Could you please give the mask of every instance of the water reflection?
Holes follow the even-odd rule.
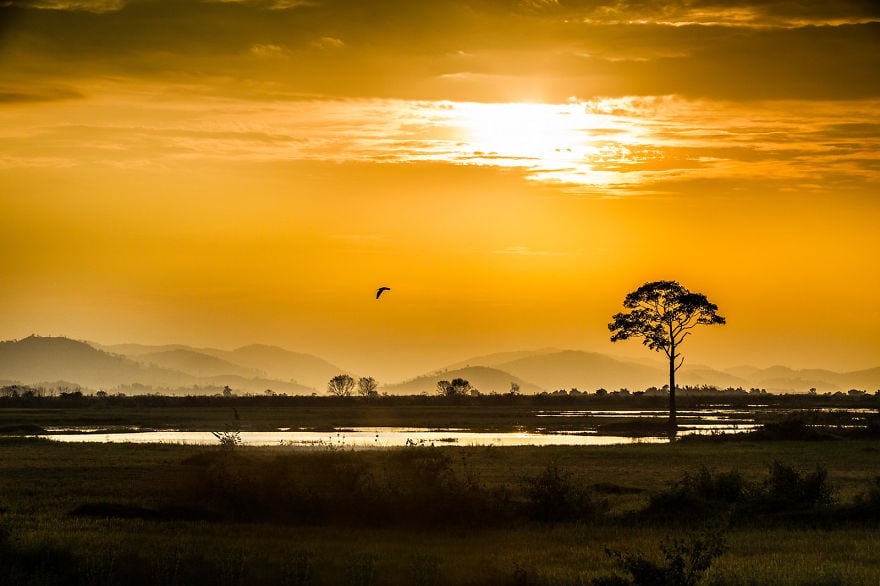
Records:
[[[515,432],[477,432],[455,429],[373,427],[369,428],[353,428],[338,432],[292,431],[288,430],[268,431],[241,431],[240,436],[242,445],[337,449],[390,448],[412,446],[534,446],[565,445],[570,446],[603,446],[639,443],[661,443],[669,440],[664,437],[631,437],[599,434],[587,430],[547,433]],[[158,431],[77,433],[72,430],[61,432],[57,430],[42,436],[53,441],[77,443],[87,442],[110,443],[154,443],[200,445],[218,444],[218,440],[211,432],[164,430]],[[726,428],[708,424],[689,426],[681,430],[680,435],[726,431],[742,431],[744,427]]]
[[[458,428],[364,427],[318,431],[284,427],[271,431],[240,431],[241,443],[245,445],[330,449],[359,449],[416,446],[542,446],[557,445],[580,446],[603,446],[639,443],[660,443],[668,441],[665,435],[650,435],[646,437],[633,437],[623,434],[613,420],[618,419],[626,428],[626,422],[634,420],[663,422],[668,415],[667,410],[540,410],[534,414],[547,419],[547,429],[533,431],[489,432]],[[141,430],[130,428],[77,429],[55,428],[44,435],[47,439],[63,442],[114,442],[216,445],[218,440],[211,431]],[[755,421],[760,410],[713,405],[701,410],[683,410],[678,412],[679,437],[689,435],[746,432],[762,426]],[[876,413],[875,409],[832,409],[852,414]],[[659,434],[659,429],[648,433]],[[555,425],[552,418],[558,418]]]
[[[243,445],[343,449],[387,448],[411,446],[482,446],[613,445],[633,443],[649,443],[665,441],[661,438],[635,438],[616,436],[565,433],[545,434],[522,432],[476,432],[448,429],[378,428],[354,428],[334,433],[306,431],[241,431],[240,436]],[[211,432],[163,430],[159,431],[105,433],[50,433],[42,436],[54,441],[71,442],[156,443],[206,445],[217,444],[218,440]]]

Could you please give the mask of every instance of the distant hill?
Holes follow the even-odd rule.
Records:
[[[228,385],[238,392],[261,393],[268,389],[278,392],[297,393],[311,393],[311,388],[290,381],[279,381],[257,376],[257,372],[190,350],[173,349],[150,353],[142,352],[131,358],[97,348],[90,344],[61,337],[32,336],[21,340],[0,342],[0,379],[25,384],[38,384],[50,381],[66,381],[93,390],[121,390],[125,392],[213,392]],[[189,373],[171,366],[185,367]]]
[[[864,390],[871,392],[880,390],[880,367],[875,368],[849,372],[841,374],[840,382],[843,382],[844,391],[853,388]]]
[[[468,367],[474,365],[493,367],[522,359],[547,355],[561,352],[561,350],[554,348],[544,348],[546,349],[532,350],[513,351],[494,353],[473,357],[466,360],[448,365],[446,368],[451,370]]]
[[[530,394],[541,390],[538,386],[500,369],[481,366],[473,366],[442,371],[424,375],[402,383],[387,385],[380,388],[381,392],[396,395],[435,394],[437,383],[442,380],[452,380],[456,378],[461,378],[467,380],[475,388],[485,395],[494,392],[502,394],[510,391],[511,382],[518,384],[522,393]]]
[[[582,391],[591,391],[601,388],[613,390],[625,387],[633,391],[651,386],[662,386],[663,382],[662,370],[636,363],[623,361],[598,353],[570,350],[562,350],[549,353],[542,352],[495,365],[498,368],[507,371],[514,375],[533,382],[543,389],[549,391],[576,388]]]
[[[300,394],[325,393],[328,380],[345,370],[318,357],[273,346],[256,344],[230,350],[172,345],[155,346],[136,344],[102,346],[60,337],[31,336],[20,340],[0,342],[0,380],[10,384],[39,384],[55,381],[65,381],[94,390],[133,392],[215,393],[227,385],[239,393],[262,393],[269,389],[277,393]],[[547,348],[482,355],[413,379],[381,387],[380,391],[395,394],[435,393],[437,380],[464,378],[483,393],[508,393],[511,381],[517,383],[522,393],[576,389],[592,392],[599,388],[641,390],[654,386],[661,387],[668,382],[668,372],[661,359],[652,362],[620,359],[600,353]],[[754,388],[762,388],[772,392],[806,392],[813,387],[820,393],[857,389],[873,392],[880,389],[880,368],[840,373],[822,369],[794,369],[779,365],[768,368],[741,366],[721,371],[707,366],[686,364],[677,375],[679,385]]]
[[[784,392],[788,391],[805,392],[814,387],[819,392],[847,391],[853,388],[872,392],[880,389],[880,368],[876,368],[842,373],[823,369],[793,369],[785,366],[777,365],[772,367],[763,369],[755,369],[747,376],[750,386],[764,388],[772,392]]]
[[[96,348],[110,353],[133,357],[153,353],[164,352],[183,349],[193,350],[195,349],[179,344],[157,345],[152,345],[128,343],[109,345],[105,345],[92,342],[86,342]]]
[[[144,367],[125,357],[111,354],[95,348],[86,343],[62,337],[47,337],[31,336],[22,340],[0,342],[0,377],[29,384],[47,381],[64,380],[92,388],[103,388],[138,382],[145,384],[164,386],[177,383],[178,373],[155,367]]]
[[[153,365],[163,368],[175,370],[198,377],[207,377],[219,375],[236,375],[248,377],[262,376],[262,372],[256,369],[249,369],[220,358],[189,349],[172,349],[151,353],[139,354],[134,357],[140,363],[148,366]]]
[[[229,360],[244,367],[261,370],[268,378],[283,380],[294,380],[299,383],[321,392],[326,391],[328,381],[334,376],[345,373],[344,370],[314,355],[290,351],[276,346],[253,344],[238,348],[230,352],[223,352],[219,357]]]
[[[598,353],[572,350],[541,350],[492,354],[467,360],[449,367],[452,368],[461,364],[491,366],[533,383],[545,391],[576,388],[589,392],[599,388],[641,390],[652,386],[661,387],[668,383],[668,371],[659,359],[656,366],[647,363],[623,360]],[[763,388],[773,392],[806,392],[811,388],[824,392],[853,389],[873,390],[880,388],[880,368],[844,373],[818,369],[795,370],[784,366],[776,366],[764,369],[748,366],[738,367],[722,371],[707,366],[686,364],[677,374],[677,384],[684,386],[701,386]]]
[[[741,387],[747,389],[752,386],[748,379],[740,377],[725,371],[719,371],[706,366],[688,366],[686,363],[677,374],[676,381],[677,385],[697,387],[706,385],[721,388],[726,388],[730,387],[735,388]],[[655,385],[659,387],[664,384],[668,384],[668,369],[663,370],[664,383]]]
[[[275,346],[256,344],[244,346],[231,351],[214,348],[195,348],[183,345],[167,345],[153,346],[138,344],[119,344],[110,346],[97,346],[109,351],[125,355],[140,362],[151,362],[201,376],[213,376],[223,374],[257,377],[273,380],[298,383],[306,390],[321,392],[326,390],[327,382],[333,377],[346,371],[318,357],[309,354],[294,352]]]

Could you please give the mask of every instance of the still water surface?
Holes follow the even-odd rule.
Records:
[[[591,434],[560,433],[544,434],[521,432],[480,432],[446,429],[377,427],[373,428],[352,428],[336,432],[292,431],[240,431],[241,444],[252,446],[275,446],[349,449],[384,448],[412,446],[483,446],[608,445],[665,441],[661,438],[636,438]],[[174,430],[112,433],[100,432],[76,433],[80,430],[71,430],[64,433],[49,433],[43,436],[51,440],[65,442],[117,442],[190,444],[203,445],[218,444],[218,439],[211,432]]]
[[[658,443],[668,441],[664,436],[636,437],[602,434],[590,429],[579,430],[536,432],[519,431],[507,432],[479,432],[465,429],[447,428],[379,427],[356,427],[331,431],[316,431],[281,429],[274,431],[242,431],[238,434],[242,445],[338,449],[359,449],[416,446],[537,446],[558,445],[581,446],[604,446],[637,443]],[[158,443],[208,445],[219,443],[218,437],[208,431],[153,430],[140,431],[126,430],[99,430],[78,428],[49,430],[43,437],[59,442],[101,442]],[[727,421],[708,419],[680,426],[679,435],[745,431],[757,426],[752,423],[731,423]]]
[[[544,446],[551,445],[601,446],[637,443],[660,443],[668,440],[659,430],[649,437],[631,437],[619,432],[615,435],[601,432],[597,422],[625,422],[655,420],[659,423],[667,420],[668,410],[542,410],[534,413],[547,421],[546,428],[533,431],[477,431],[459,428],[359,427],[319,431],[291,428],[281,428],[270,431],[240,431],[239,437],[243,445],[331,449],[360,449],[414,446]],[[170,444],[215,445],[220,442],[212,431],[113,429],[55,428],[42,435],[47,439],[63,442],[165,443]],[[757,416],[767,410],[765,405],[733,406],[719,404],[696,410],[678,411],[679,435],[745,432],[760,427]],[[876,413],[877,409],[833,409],[857,417]]]

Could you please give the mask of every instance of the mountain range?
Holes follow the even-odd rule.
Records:
[[[347,371],[318,357],[273,346],[254,344],[231,350],[170,345],[121,344],[108,346],[60,337],[31,336],[23,339],[0,342],[0,384],[13,384],[82,386],[87,389],[126,392],[215,393],[227,386],[239,393],[262,393],[269,389],[277,393],[300,394],[323,393],[330,378]],[[437,381],[464,378],[483,393],[507,393],[514,382],[525,394],[573,388],[591,392],[599,388],[639,390],[665,384],[667,372],[663,361],[639,362],[586,351],[546,348],[478,356],[402,382],[384,382],[379,392],[398,395],[436,392]],[[772,392],[805,392],[813,388],[820,392],[856,389],[872,392],[880,388],[880,368],[842,373],[823,369],[793,369],[783,366],[764,368],[744,366],[721,370],[696,365],[683,367],[676,380],[683,386],[762,388]]]

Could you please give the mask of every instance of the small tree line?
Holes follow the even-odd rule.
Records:
[[[337,397],[351,397],[356,391],[359,396],[366,397],[375,397],[379,395],[377,381],[372,377],[361,377],[357,381],[347,373],[332,377],[328,383],[327,391],[329,395]],[[479,396],[483,394],[467,380],[462,378],[455,378],[451,380],[441,380],[436,383],[435,389],[437,394],[444,397],[458,397]],[[520,386],[515,382],[511,382],[508,396],[519,396]]]
[[[328,394],[338,397],[347,397],[352,396],[355,390],[359,396],[366,397],[374,397],[378,396],[378,382],[372,377],[360,377],[357,381],[351,376],[346,374],[342,374],[332,377],[328,383]]]

